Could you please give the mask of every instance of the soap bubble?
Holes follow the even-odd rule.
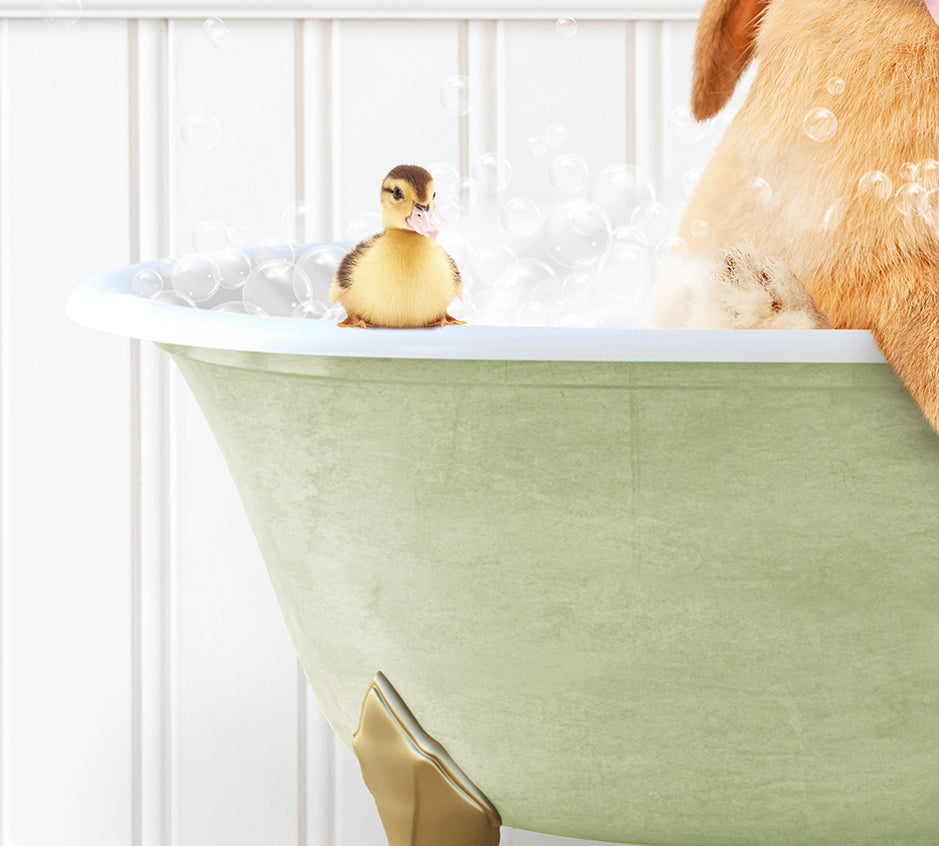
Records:
[[[165,284],[169,284],[174,270],[178,260],[174,257],[167,257],[160,261],[159,268],[159,272]]]
[[[639,244],[624,242],[614,246],[604,256],[599,265],[599,283],[602,289],[617,301],[637,307],[648,294],[654,285],[656,272],[656,262],[650,249]]]
[[[295,242],[304,242],[313,237],[314,230],[318,224],[318,210],[314,205],[304,200],[299,200],[288,205],[281,214],[281,232],[288,241]]]
[[[196,252],[212,252],[229,248],[231,244],[227,225],[221,220],[205,220],[198,223],[194,228],[192,238],[193,247]]]
[[[221,50],[227,49],[231,47],[233,42],[233,37],[231,31],[226,28],[211,38],[211,41],[214,47]]]
[[[296,252],[293,243],[286,242],[275,236],[271,236],[262,240],[261,244],[254,249],[254,258],[255,264],[259,265],[266,262],[279,260],[293,262],[296,256]]]
[[[479,180],[474,177],[464,177],[460,179],[459,187],[458,200],[461,210],[469,210],[475,207],[479,202],[483,193],[483,189]]]
[[[899,175],[902,182],[915,182],[917,167],[915,163],[907,162],[900,166]]]
[[[542,155],[548,150],[548,144],[546,139],[543,135],[537,134],[532,134],[527,139],[525,145],[528,152],[533,155],[538,156]]]
[[[293,262],[282,259],[273,259],[258,265],[253,269],[242,287],[243,301],[258,306],[273,316],[291,316],[295,308],[302,302],[312,299],[313,295],[311,283],[305,272],[296,266]]]
[[[316,300],[311,300],[299,304],[294,310],[292,314],[293,318],[320,320],[329,320],[332,316],[332,312],[330,308],[326,303]]]
[[[239,300],[231,300],[219,304],[211,309],[213,312],[226,313],[243,314],[255,316],[269,317],[270,315],[257,305],[252,303]]]
[[[843,93],[845,89],[845,83],[843,79],[834,75],[826,81],[826,88],[827,92],[833,95],[839,95]]]
[[[226,228],[226,232],[229,243],[234,247],[239,247],[244,246],[247,240],[247,230],[242,224],[234,224]]]
[[[920,204],[920,212],[932,227],[936,227],[939,222],[939,190],[933,190],[926,193],[922,198]]]
[[[636,167],[629,165],[617,165],[608,167],[601,171],[587,196],[607,213],[613,226],[619,226],[629,223],[635,209],[640,203],[656,199],[655,189],[650,178]]]
[[[512,170],[511,165],[505,157],[495,152],[491,152],[482,155],[473,163],[472,175],[477,179],[484,190],[491,193],[497,193],[505,189],[511,180]]]
[[[134,294],[147,298],[151,298],[160,291],[163,290],[163,279],[158,271],[151,269],[142,269],[133,275],[131,282],[131,288]]]
[[[220,142],[221,129],[218,121],[213,114],[205,112],[191,113],[184,119],[181,129],[181,137],[184,144],[194,151],[203,152],[213,149]]]
[[[506,202],[502,209],[501,218],[503,226],[508,234],[517,238],[524,238],[537,230],[541,221],[541,210],[535,202],[527,197],[517,197]]]
[[[680,178],[680,196],[684,202],[688,202],[690,199],[701,178],[703,171],[703,166],[686,171]]]
[[[337,269],[345,254],[345,250],[335,245],[326,244],[315,246],[306,251],[297,261],[296,265],[305,275],[311,287],[311,297],[321,301],[328,301],[331,285]]]
[[[203,22],[203,31],[207,37],[212,38],[224,30],[226,26],[223,20],[217,17],[210,17]]]
[[[462,209],[458,203],[454,202],[444,202],[436,204],[435,216],[441,222],[445,224],[456,224],[462,217]]]
[[[62,29],[69,28],[79,21],[82,15],[82,0],[45,0],[41,6],[41,12],[45,23],[53,27]]]
[[[449,201],[459,201],[461,178],[458,169],[451,164],[443,161],[436,161],[429,165],[427,169],[433,178],[437,204]]]
[[[574,154],[565,154],[555,158],[551,163],[549,170],[551,183],[562,193],[574,193],[579,191],[587,185],[589,175],[587,163],[579,156]]]
[[[247,255],[239,250],[228,250],[211,255],[220,271],[220,287],[231,290],[239,288],[243,285],[251,271],[252,265]]]
[[[507,246],[498,244],[489,244],[480,246],[476,249],[470,262],[470,273],[476,283],[481,286],[490,286],[497,282],[506,272],[518,262],[518,258],[515,252]]]
[[[889,200],[893,195],[893,183],[887,174],[880,171],[869,171],[861,176],[858,185],[858,191],[861,196],[870,196],[878,200],[885,201]]]
[[[709,234],[710,230],[709,224],[703,220],[694,220],[691,225],[690,230],[693,237],[697,239],[703,239]]]
[[[440,89],[440,100],[445,110],[454,115],[464,115],[471,111],[477,104],[479,100],[479,88],[470,78],[464,75],[454,75],[445,80]]]
[[[162,290],[150,297],[150,301],[153,302],[171,305],[183,306],[191,308],[198,308],[196,302],[186,295],[174,290]]]
[[[689,257],[690,253],[689,247],[686,241],[679,237],[673,235],[673,237],[662,239],[656,246],[656,258],[659,264],[662,264],[675,262],[680,263],[684,261]]]
[[[939,161],[928,159],[922,161],[917,164],[914,176],[915,182],[928,191],[939,189]]]
[[[672,228],[669,209],[663,204],[653,200],[640,203],[634,211],[630,219],[630,224],[641,229],[645,233],[654,241],[659,240],[667,235]]]
[[[696,121],[688,105],[681,105],[672,110],[668,118],[667,127],[670,136],[683,145],[691,146],[702,142],[708,134],[708,127]]]
[[[550,257],[565,267],[572,269],[589,265],[599,260],[611,243],[611,220],[599,205],[583,200],[569,200],[555,207],[546,217],[543,229],[543,236]]]
[[[824,142],[833,137],[837,130],[838,124],[836,116],[826,108],[819,107],[811,110],[806,114],[803,120],[803,128],[806,135],[816,142]]]
[[[203,31],[217,49],[226,49],[230,47],[232,43],[232,35],[222,19],[216,17],[212,17],[205,20],[203,27]]]
[[[756,205],[767,206],[772,202],[773,196],[773,191],[768,182],[760,177],[754,177],[748,180],[747,185],[752,199]]]
[[[562,283],[562,295],[565,302],[574,306],[582,306],[590,304],[596,298],[597,284],[593,276],[585,272],[575,271],[567,276]]]
[[[907,183],[897,190],[895,197],[895,201],[896,207],[900,214],[906,217],[912,217],[921,213],[923,201],[926,194],[925,188],[915,183]]]
[[[203,255],[189,255],[181,258],[174,267],[170,281],[173,289],[177,292],[186,296],[197,303],[210,299],[218,290],[220,286],[221,274],[217,264],[210,257]]]
[[[841,197],[829,206],[823,217],[822,225],[824,230],[830,232],[836,231],[842,224],[847,211],[848,204],[846,199]]]
[[[508,304],[516,303],[532,299],[538,292],[545,293],[560,292],[560,282],[554,270],[546,263],[536,259],[527,258],[520,260],[507,270],[499,281],[497,288],[500,294],[505,296]]]
[[[545,132],[545,139],[549,146],[559,146],[567,138],[568,132],[565,126],[558,124],[550,124]]]
[[[649,247],[649,241],[647,236],[639,226],[633,225],[628,225],[619,227],[613,230],[613,244],[627,242],[637,244],[645,247]]]
[[[568,17],[563,17],[558,19],[557,20],[555,26],[556,32],[562,37],[566,39],[572,38],[577,33],[577,23],[575,19]]]
[[[359,242],[383,230],[383,226],[380,214],[376,212],[362,212],[353,216],[350,220],[345,229],[346,238],[352,241]]]

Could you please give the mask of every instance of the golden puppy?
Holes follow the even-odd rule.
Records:
[[[738,328],[867,328],[935,428],[939,429],[939,114],[939,27],[923,0],[706,0],[696,35],[692,108],[699,121],[711,117],[723,107],[751,58],[757,57],[757,72],[745,102],[706,167],[681,221],[679,235],[691,246],[691,262],[706,270],[697,281],[666,273],[658,289],[652,323],[660,327]]]

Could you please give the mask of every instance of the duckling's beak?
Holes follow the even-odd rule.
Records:
[[[415,203],[412,212],[405,220],[409,227],[415,231],[429,238],[434,239],[437,237],[439,230],[433,219],[429,205]]]

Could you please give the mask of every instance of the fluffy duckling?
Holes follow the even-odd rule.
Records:
[[[391,170],[383,180],[380,194],[384,231],[361,242],[343,258],[334,277],[329,301],[341,303],[349,315],[339,326],[429,327],[465,323],[447,314],[447,307],[454,297],[463,298],[463,283],[455,262],[435,240],[438,231],[433,219],[435,196],[433,178],[426,169],[414,165],[399,165]]]

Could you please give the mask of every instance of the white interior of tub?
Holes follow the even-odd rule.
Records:
[[[133,292],[130,283],[139,269],[157,267],[160,262],[150,262],[106,273],[86,281],[68,297],[67,316],[85,326],[105,332],[162,343],[254,352],[363,357],[522,360],[884,363],[884,359],[868,331],[854,330],[670,330],[492,326],[470,325],[428,329],[338,328],[335,322],[208,311],[151,301]]]

